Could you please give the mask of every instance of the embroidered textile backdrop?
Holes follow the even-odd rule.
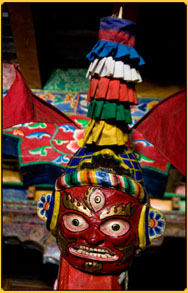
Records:
[[[88,109],[87,94],[88,81],[85,77],[85,71],[81,69],[76,70],[55,70],[45,86],[45,90],[33,90],[34,94],[60,110],[71,117],[81,129],[77,129],[73,126],[68,124],[34,123],[27,123],[3,130],[3,153],[18,156],[24,185],[43,184],[53,186],[55,180],[61,173],[71,157],[80,146],[82,142],[83,134],[83,128],[87,126],[89,119],[86,115]],[[143,171],[143,175],[145,178],[147,188],[151,196],[162,197],[166,186],[168,172],[170,165],[148,141],[135,129],[131,135],[132,143],[131,147],[133,147]],[[176,86],[168,87],[160,87],[146,82],[142,87],[141,83],[137,85],[138,101],[138,105],[131,106],[132,126],[150,110],[154,106],[167,96],[180,89]],[[3,97],[6,95],[15,77],[15,73],[11,65],[5,63],[3,66]],[[72,87],[78,91],[71,91],[68,85]],[[39,168],[36,169],[36,163]],[[83,88],[85,92],[81,91]]]
[[[71,116],[76,123],[82,129],[77,129],[73,126],[68,124],[34,123],[27,123],[10,128],[3,131],[3,154],[13,155],[14,157],[18,157],[23,182],[26,186],[35,185],[46,185],[52,187],[56,179],[62,172],[69,160],[81,144],[83,136],[83,128],[87,126],[89,120],[86,116],[88,105],[86,101],[87,93],[87,84],[83,85],[83,80],[86,78],[81,77],[82,82],[78,82],[79,76],[78,74],[75,91],[66,88],[61,81],[63,75],[61,70],[56,71],[57,77],[52,75],[45,87],[45,90],[32,90],[35,94],[65,113]],[[4,214],[3,235],[8,237],[15,236],[22,242],[29,240],[33,241],[39,245],[43,251],[44,260],[52,258],[58,263],[59,253],[54,237],[46,232],[45,225],[37,220],[36,211],[36,203],[31,200],[28,207],[27,191],[22,189],[9,189],[8,186],[3,189],[3,208]],[[131,147],[133,147],[140,163],[147,188],[151,196],[158,197],[162,197],[166,186],[168,172],[170,165],[154,148],[152,144],[145,140],[141,134],[136,130],[131,133],[132,142]],[[175,86],[162,88],[148,84],[143,83],[143,87],[139,84],[137,87],[139,105],[131,107],[131,111],[133,120],[133,125],[147,112],[164,98],[181,89]],[[170,235],[172,228],[175,236],[184,233],[184,219],[178,219],[179,213],[171,215],[166,212],[166,216],[172,224],[166,233]],[[3,97],[6,95],[15,77],[15,73],[12,67],[3,63]],[[66,75],[66,84],[71,84],[71,75]],[[41,225],[40,234],[36,230],[36,226]],[[181,223],[182,231],[176,223]]]

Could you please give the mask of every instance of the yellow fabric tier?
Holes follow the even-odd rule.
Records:
[[[128,126],[124,124],[123,126],[119,124],[120,125],[116,125],[110,124],[102,120],[91,120],[88,125],[84,132],[84,143],[89,144],[94,144],[99,146],[106,145],[125,145],[125,144],[128,140]]]

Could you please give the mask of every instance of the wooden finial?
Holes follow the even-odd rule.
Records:
[[[123,7],[121,6],[119,10],[118,18],[122,18],[123,14]]]

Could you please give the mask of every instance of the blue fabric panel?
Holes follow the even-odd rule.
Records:
[[[132,47],[114,42],[111,41],[99,40],[92,49],[86,56],[86,57],[89,61],[93,61],[96,57],[102,58],[104,57],[111,56],[115,59],[117,59],[123,57],[128,56],[130,60],[133,59],[138,63],[136,64],[140,66],[146,63],[144,61],[142,58],[133,47]]]
[[[116,30],[124,32],[127,32],[131,34],[131,35],[135,35],[135,28],[136,24],[133,22],[129,20],[117,18],[116,17],[112,17],[108,16],[108,17],[101,18],[100,22],[100,26],[99,29],[102,30]]]
[[[19,139],[18,137],[14,137],[9,135],[3,134],[2,145],[2,154],[7,155],[9,155],[14,157],[18,157],[18,147]]]
[[[148,168],[142,168],[142,172],[146,189],[151,197],[162,198],[166,188],[168,177],[168,175],[167,174],[163,174],[160,172],[155,171]]]
[[[54,187],[56,180],[59,177],[64,173],[64,168],[48,163],[50,164],[45,164],[40,164],[34,165],[36,164],[21,167],[21,171],[23,175],[23,180],[24,186],[39,185],[46,185],[50,187]]]

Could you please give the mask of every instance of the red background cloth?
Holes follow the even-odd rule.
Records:
[[[75,128],[80,128],[71,119],[59,110],[45,101],[36,96],[30,89],[27,85],[21,74],[17,68],[15,67],[16,72],[16,76],[14,81],[6,96],[3,99],[3,129],[5,129],[18,124],[32,122],[37,122],[60,123],[71,123],[77,126]]]
[[[157,150],[174,166],[185,176],[185,95],[185,90],[183,90],[165,99],[158,104],[150,111],[139,121],[132,127],[135,128],[151,143],[152,143]]]

